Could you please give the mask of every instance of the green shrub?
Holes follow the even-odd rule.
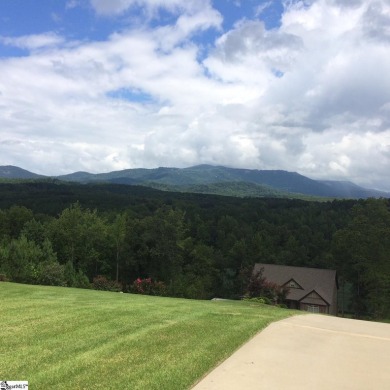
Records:
[[[242,299],[245,301],[247,301],[257,303],[270,305],[274,303],[268,298],[263,296],[259,297],[252,297],[246,296]]]
[[[5,274],[0,274],[0,282],[4,282],[8,281],[8,280]]]
[[[64,266],[59,264],[58,262],[47,261],[39,264],[37,268],[36,278],[36,282],[41,285],[62,286],[66,286],[66,282],[64,272]]]
[[[89,289],[91,288],[91,284],[87,276],[80,270],[75,274],[75,282],[74,287],[79,288]]]
[[[65,264],[64,269],[64,276],[68,287],[76,287],[76,272],[73,266],[72,260],[71,262],[70,260]]]
[[[80,270],[76,271],[71,261],[69,261],[65,264],[64,269],[64,274],[67,286],[70,287],[83,288],[87,288],[87,289],[91,288],[91,285],[87,276]]]
[[[107,279],[106,277],[102,275],[97,275],[93,280],[92,286],[95,290],[112,291],[117,292],[122,291],[122,285],[118,282]]]

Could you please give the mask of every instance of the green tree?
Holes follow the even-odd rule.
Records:
[[[120,257],[124,247],[126,237],[127,215],[124,213],[117,215],[114,221],[110,227],[111,236],[115,244],[115,249],[116,271],[116,283],[119,279]]]
[[[134,262],[137,266],[140,277],[150,277],[157,280],[163,281],[168,284],[182,273],[184,245],[186,234],[186,229],[184,217],[184,213],[180,210],[175,210],[170,207],[166,206],[157,210],[155,214],[136,221],[133,225],[131,244],[131,249]]]
[[[89,273],[90,278],[95,275],[112,271],[108,260],[109,246],[109,236],[106,222],[99,216],[96,210],[83,209],[78,202],[63,210],[59,217],[51,222],[48,226],[48,234],[58,255],[60,263],[64,264],[70,260],[74,268]]]
[[[202,243],[194,243],[191,239],[187,239],[184,244],[184,248],[182,274],[179,278],[175,278],[177,282],[173,286],[173,295],[179,295],[187,298],[200,299],[208,299],[215,295],[216,274],[216,270],[214,267],[214,252],[213,248]]]
[[[353,219],[347,228],[339,230],[335,235],[333,241],[333,254],[341,277],[346,281],[350,281],[353,285],[353,304],[356,317],[367,314],[376,318],[382,318],[390,315],[390,214],[388,200],[380,199],[381,200],[370,199],[356,205],[353,209]]]
[[[18,238],[25,224],[29,221],[33,219],[33,212],[25,207],[23,206],[13,206],[6,210],[0,212],[0,233],[2,237]]]
[[[56,263],[57,259],[49,241],[46,239],[42,246],[38,245],[33,241],[29,240],[24,236],[21,237],[4,244],[1,248],[0,253],[0,268],[10,279],[18,282],[33,283],[39,282],[39,277],[42,272],[40,266],[43,263]]]
[[[46,229],[43,223],[33,218],[25,223],[21,233],[23,235],[29,240],[33,241],[37,244],[42,245],[47,237],[47,234]]]

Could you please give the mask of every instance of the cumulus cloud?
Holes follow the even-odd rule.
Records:
[[[379,42],[388,43],[390,42],[390,9],[389,5],[385,6],[379,2],[374,2],[368,6],[363,16],[362,22],[364,35],[368,38]]]
[[[148,15],[156,15],[162,9],[175,15],[173,23],[152,25],[128,26],[99,42],[88,41],[68,43],[53,33],[15,38],[0,37],[1,43],[33,50],[30,56],[0,59],[0,103],[1,149],[0,164],[16,164],[40,173],[57,174],[80,170],[95,172],[136,167],[179,166],[207,163],[258,169],[283,169],[299,172],[313,178],[352,180],[359,184],[390,190],[387,170],[390,166],[390,37],[389,32],[390,5],[385,0],[320,0],[287,2],[279,26],[270,30],[257,18],[240,20],[228,31],[222,31],[222,18],[209,1],[118,0],[114,1],[90,0],[95,13],[103,17],[120,15],[142,6]],[[211,29],[217,37],[212,45],[192,39],[195,35]]]
[[[211,72],[220,77],[226,81],[239,80],[244,81],[246,78],[249,83],[258,82],[265,83],[263,79],[269,76],[280,76],[285,72],[294,64],[294,60],[303,48],[302,40],[298,36],[276,30],[267,31],[261,21],[248,21],[244,20],[237,24],[234,30],[230,31],[219,38],[216,43],[216,49],[212,55],[204,62]],[[251,68],[252,72],[249,76],[246,71],[240,71],[240,67]],[[259,77],[253,77],[255,73]]]

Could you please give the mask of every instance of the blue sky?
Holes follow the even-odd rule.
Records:
[[[131,18],[135,19],[132,23],[137,24],[137,18],[145,19],[144,7],[136,4],[123,11],[118,15],[98,15],[92,5],[86,0],[73,1],[33,0],[1,0],[0,5],[1,22],[0,27],[0,36],[14,37],[52,32],[63,35],[69,39],[92,40],[103,40],[110,36],[113,32],[128,28],[131,24]],[[223,15],[222,30],[229,31],[239,19],[258,19],[263,21],[267,29],[278,27],[283,9],[283,5],[280,0],[268,1],[247,0],[243,1],[231,0],[213,0],[212,6]],[[169,12],[163,8],[160,8],[156,17],[148,21],[149,26],[159,26],[174,23],[179,15]],[[204,31],[198,38],[204,44],[211,43],[218,33],[215,31]],[[10,52],[13,48],[3,44],[1,48],[1,56],[8,56],[12,54],[21,54],[16,52]]]
[[[390,4],[385,0],[35,0],[0,0],[0,165],[16,165],[38,173],[53,175],[81,170],[99,172],[138,167],[176,166],[181,167],[204,163],[259,169],[284,169],[320,179],[350,180],[364,186],[390,190],[390,75]]]

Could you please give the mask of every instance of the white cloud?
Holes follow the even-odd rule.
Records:
[[[272,1],[267,1],[261,4],[256,6],[255,9],[255,16],[258,17],[262,15],[266,9],[272,6]]]
[[[387,179],[387,172],[390,165],[390,129],[379,134],[369,132],[357,134],[334,130],[323,134],[309,134],[305,142],[308,144],[307,152],[301,156],[300,162],[302,169],[306,169],[308,174],[315,178],[325,179],[330,176],[336,179],[343,180],[350,180],[358,183],[364,186],[380,189],[389,189],[389,185]]]
[[[211,7],[210,0],[90,0],[91,5],[97,14],[105,16],[118,15],[134,7],[144,7],[145,14],[153,15],[161,8],[173,13],[181,13],[183,12],[192,14]]]
[[[225,81],[241,81],[250,84],[256,83],[260,88],[265,85],[274,80],[276,71],[283,73],[290,69],[297,57],[303,49],[303,45],[300,37],[275,30],[267,31],[261,21],[248,21],[244,20],[237,25],[234,30],[230,31],[219,38],[216,43],[216,49],[212,56],[204,62],[211,73]]]
[[[64,42],[64,38],[54,33],[48,32],[50,33],[43,34],[29,35],[16,37],[12,37],[0,36],[0,42],[4,45],[12,46],[18,48],[32,50],[46,48],[55,46],[60,44]]]
[[[62,20],[62,18],[58,13],[52,12],[51,15],[50,14],[52,20],[56,23],[60,23]]]
[[[78,7],[80,4],[78,0],[68,0],[66,3],[65,8],[68,9],[72,9]]]
[[[68,43],[56,35],[48,34],[15,38],[1,38],[2,43],[33,50],[29,57],[0,59],[0,126],[1,164],[15,164],[40,173],[57,174],[80,170],[96,172],[134,167],[185,166],[201,163],[211,163],[258,169],[283,169],[300,172],[314,178],[349,179],[359,184],[390,190],[388,171],[390,164],[390,59],[389,21],[390,7],[385,0],[322,0],[306,2],[291,2],[286,6],[280,27],[268,31],[260,21],[242,20],[230,31],[221,32],[221,15],[212,9],[210,1],[96,1],[91,2],[98,14],[115,16],[135,6],[145,7],[145,12],[153,14],[163,7],[176,15],[174,25],[134,27],[114,33],[105,41]],[[214,46],[199,59],[199,53],[205,44],[191,39],[195,34],[211,28],[219,35]]]

